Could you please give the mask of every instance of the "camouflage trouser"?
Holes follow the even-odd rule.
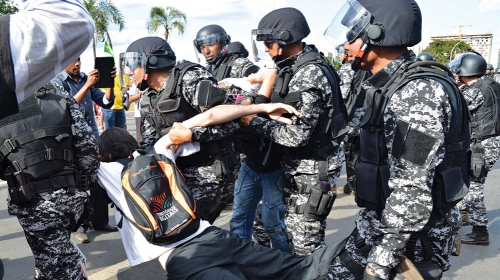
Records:
[[[484,183],[471,181],[469,191],[462,201],[459,202],[458,207],[462,210],[466,210],[470,221],[471,225],[476,226],[488,226],[488,220],[487,213],[484,201]]]
[[[35,258],[35,265],[44,275],[48,279],[86,279],[82,269],[83,261],[83,257],[76,246],[71,240],[71,232],[83,212],[85,203],[88,198],[88,194],[77,190],[74,195],[67,194],[66,190],[62,189],[51,194],[45,193],[39,196],[39,200],[35,207],[29,208],[21,207],[14,205],[9,205],[9,214],[16,215],[25,233],[26,238]]]
[[[195,200],[197,201],[198,209],[203,211],[204,209],[215,208],[210,215],[210,218],[202,215],[202,218],[212,223],[220,214],[228,202],[231,202],[234,192],[234,181],[230,182],[226,187],[224,177],[218,179],[213,166],[200,166],[198,167],[193,167],[185,168],[182,172],[186,180],[188,186]],[[231,201],[225,201],[228,196],[230,196]]]
[[[438,218],[432,227],[430,227],[426,235],[432,246],[432,254],[429,260],[424,260],[424,253],[420,239],[417,239],[414,249],[413,263],[418,266],[430,262],[436,265],[442,272],[446,271],[450,268],[449,257],[456,249],[456,234],[459,228],[460,215],[456,207],[446,214],[446,218],[442,217]],[[378,244],[380,229],[382,225],[374,211],[370,211],[363,209],[358,212],[355,218],[358,231],[368,244],[373,246]],[[354,275],[342,264],[339,255],[330,262],[329,268],[328,279],[336,279],[340,280],[351,279],[355,279]],[[352,235],[348,240],[344,248],[348,252],[350,257],[361,267],[366,267],[367,263],[366,257],[360,254],[354,242],[354,238]],[[373,254],[369,257],[384,258],[384,256],[373,256]],[[392,266],[397,266],[395,262]]]
[[[459,210],[467,210],[467,212],[471,225],[476,226],[487,226],[488,224],[487,210],[484,201],[484,191],[486,176],[480,179],[475,181],[471,178],[470,186],[468,194],[464,198],[458,205]],[[500,157],[500,137],[494,137],[481,141],[485,151],[485,166],[487,171],[491,170],[493,166]]]
[[[267,247],[271,247],[271,242],[269,236],[265,230],[264,225],[262,219],[262,201],[260,201],[257,207],[256,216],[254,222],[252,235],[256,242],[261,245]]]

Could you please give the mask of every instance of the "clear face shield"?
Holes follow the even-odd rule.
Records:
[[[456,73],[458,68],[461,66],[463,57],[467,54],[461,54],[455,58],[447,64],[448,68],[454,73]]]
[[[339,45],[336,47],[333,56],[334,54],[334,60],[337,62],[341,63],[346,60],[347,60],[348,52],[345,48],[344,50],[344,46],[346,43],[345,41],[344,43]]]
[[[324,34],[325,39],[330,43],[335,46],[346,43],[346,39],[350,43],[354,42],[366,28],[370,24],[371,14],[359,2],[352,0],[347,0],[346,2],[337,13],[326,30]]]
[[[219,43],[220,42],[225,42],[226,40],[225,35],[218,33],[214,33],[216,34],[208,34],[210,35],[200,37],[194,40],[193,41],[195,52],[195,53],[198,63],[200,63],[202,57],[204,60],[205,58],[201,53],[202,49],[203,49],[208,46],[210,47],[215,45]],[[218,56],[223,50],[224,47],[221,43],[221,48],[219,54],[215,55]]]
[[[252,52],[255,62],[272,62],[272,57],[267,53],[266,49],[270,49],[275,41],[273,34],[273,30],[265,30],[253,29],[251,32]]]
[[[120,81],[122,85],[127,85],[126,76],[133,80],[133,84],[138,85],[144,79],[138,80],[134,80],[134,72],[137,68],[141,68],[145,69],[147,58],[144,53],[134,52],[127,52],[125,53],[121,53],[119,57],[120,61],[120,67],[119,71]]]

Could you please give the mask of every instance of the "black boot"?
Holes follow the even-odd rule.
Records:
[[[486,227],[478,227],[474,226],[472,232],[461,238],[461,243],[465,244],[480,245],[489,245],[489,235],[487,230]]]

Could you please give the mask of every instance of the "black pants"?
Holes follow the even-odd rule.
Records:
[[[108,208],[108,203],[110,203],[109,197],[107,195],[106,191],[100,187],[90,190],[90,196],[92,205],[94,212],[94,214],[91,220],[92,225],[94,229],[100,229],[107,225],[109,221]]]
[[[169,276],[176,280],[185,279],[193,280],[198,279],[288,279],[295,279],[299,280],[310,279],[321,279],[326,277],[330,262],[339,252],[346,240],[325,246],[307,257],[295,255],[259,245],[240,238],[236,235],[228,231],[215,227],[208,227],[203,233],[174,250],[169,257],[166,265]]]

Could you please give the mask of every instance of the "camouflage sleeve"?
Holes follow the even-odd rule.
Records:
[[[90,182],[97,182],[97,170],[99,166],[100,158],[98,151],[95,137],[92,130],[86,120],[85,108],[79,104],[66,92],[62,86],[55,83],[52,84],[57,87],[58,87],[62,95],[64,96],[68,103],[71,117],[72,125],[75,129],[75,134],[73,138],[76,155],[76,162],[77,168],[85,173],[90,178]]]
[[[289,95],[295,92],[300,92],[300,99],[297,104],[296,108],[303,116],[302,118],[292,117],[293,125],[287,125],[280,122],[259,117],[254,117],[250,124],[258,134],[262,135],[281,145],[288,147],[301,147],[307,144],[318,122],[319,116],[325,110],[327,103],[323,100],[331,100],[332,90],[327,78],[319,67],[314,65],[309,65],[299,70],[290,81],[289,88]]]
[[[247,76],[249,76],[248,75],[247,71],[251,68],[256,68],[251,70],[258,70],[259,68],[247,58],[246,58],[241,57],[234,60],[231,70],[230,77],[235,78],[243,78]]]
[[[385,225],[380,234],[379,243],[371,249],[368,259],[368,266],[375,272],[383,271],[381,267],[394,267],[404,253],[405,245],[409,238],[410,233],[420,231],[429,220],[433,205],[431,191],[436,166],[440,164],[445,155],[444,140],[444,133],[448,131],[451,118],[451,109],[446,95],[441,85],[433,80],[416,80],[409,83],[393,96],[385,112],[385,135],[389,156],[388,161],[391,172],[389,186],[393,191],[386,201],[381,220]],[[409,146],[405,149],[419,149],[418,156],[421,160],[415,160],[415,156],[396,155],[392,148],[397,131],[402,131],[399,127],[403,122],[409,125],[406,141],[410,142],[410,135],[418,135],[418,137],[413,136],[416,141],[425,141],[426,147]],[[424,157],[420,157],[420,153],[424,153]]]
[[[345,101],[347,100],[350,93],[351,83],[355,72],[351,67],[352,62],[346,62],[348,63],[344,63],[340,68],[339,67],[338,74],[340,78],[340,87],[342,95],[343,100]]]
[[[206,127],[199,127],[191,128],[192,136],[191,142],[207,142],[219,140],[235,133],[239,128],[239,121],[233,121],[227,123]]]
[[[211,107],[199,103],[199,95],[205,93],[200,91],[205,89],[201,89],[200,85],[202,81],[209,81],[209,87],[213,87],[215,91],[225,91],[226,98],[227,100],[227,90],[219,87],[215,79],[212,74],[202,67],[196,67],[187,71],[182,78],[182,94],[188,103],[196,110],[201,113]],[[220,102],[221,104],[225,102]]]
[[[462,93],[467,103],[469,110],[469,111],[473,112],[481,106],[484,102],[484,98],[482,94],[480,89],[476,87],[466,86],[462,91]]]

